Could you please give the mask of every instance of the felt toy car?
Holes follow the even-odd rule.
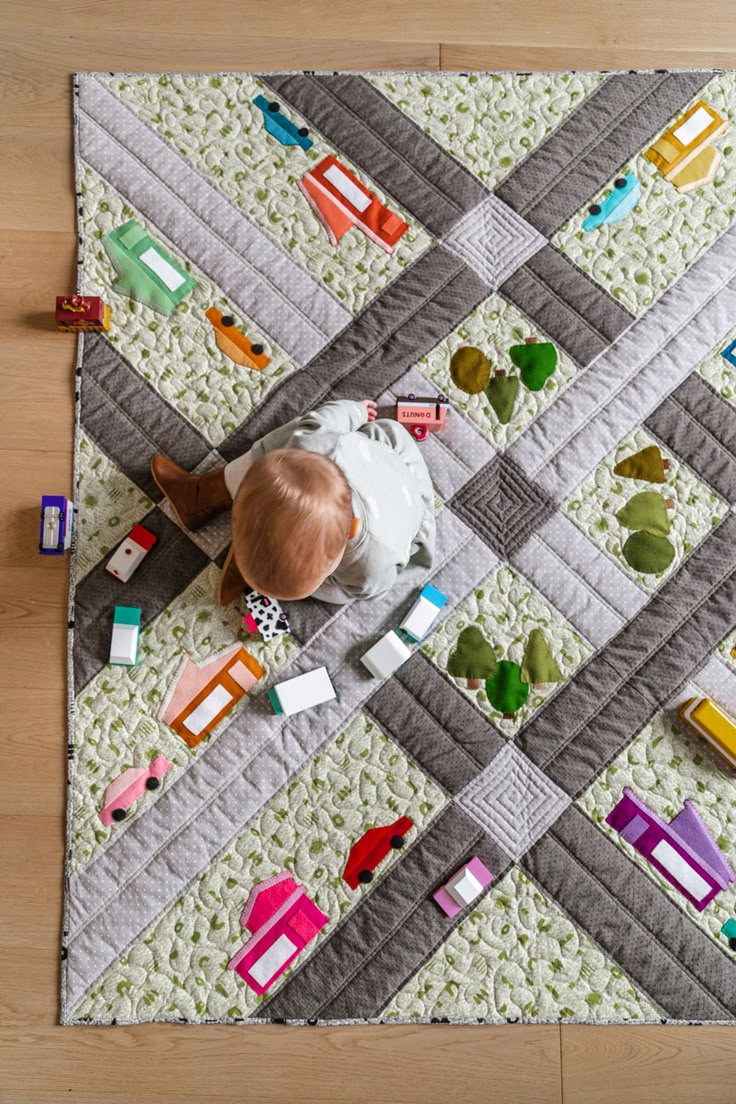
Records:
[[[63,332],[81,332],[100,331],[107,332],[110,328],[110,309],[99,296],[82,296],[76,294],[69,296],[56,297],[55,321],[58,329]]]
[[[39,552],[43,555],[62,555],[71,546],[74,508],[72,502],[62,496],[55,496],[43,495],[41,505],[39,543]]]
[[[359,884],[369,884],[373,879],[375,869],[393,849],[401,849],[404,845],[404,837],[413,826],[413,822],[409,817],[403,816],[390,825],[369,829],[351,848],[343,875],[343,878],[352,889],[357,889]]]
[[[736,768],[736,722],[717,705],[708,698],[689,698],[678,710],[679,715],[692,729],[705,738],[711,746],[731,767]]]
[[[418,397],[411,392],[408,396],[397,398],[396,407],[396,420],[405,427],[417,441],[425,440],[429,433],[439,431],[444,427],[449,407],[449,402],[444,394],[439,394],[436,398],[426,397]]]
[[[663,174],[665,179],[673,184],[679,193],[684,194],[712,181],[721,159],[721,151],[712,146],[713,140],[731,125],[703,100],[699,101],[691,108],[643,153]]]
[[[286,870],[254,886],[251,891],[240,919],[241,925],[253,934],[228,963],[228,969],[234,970],[257,994],[263,995],[305,947],[328,922],[328,918],[307,895],[303,887],[298,885]]]
[[[125,818],[128,808],[146,792],[158,789],[162,778],[171,768],[172,764],[159,754],[148,767],[136,768],[129,768],[123,772],[106,788],[103,799],[103,806],[98,815],[104,826],[110,827],[113,821],[119,822]]]
[[[690,799],[685,801],[683,808],[670,822],[665,821],[651,809],[628,787],[624,787],[622,797],[606,818],[606,822],[691,902],[699,912],[704,910],[717,894],[736,881],[736,875]]]
[[[625,176],[616,178],[614,182],[613,189],[601,202],[592,204],[589,209],[589,214],[582,224],[582,230],[591,231],[607,223],[615,223],[621,221],[634,209],[640,198],[640,182],[634,173],[629,172]]]
[[[312,140],[308,138],[309,130],[305,127],[297,128],[282,112],[280,106],[277,102],[270,102],[262,95],[258,95],[253,101],[263,114],[265,129],[284,146],[298,145],[305,151],[311,148],[313,144]]]
[[[331,244],[335,246],[348,230],[355,226],[387,253],[391,254],[398,241],[408,230],[408,224],[388,208],[333,156],[329,155],[302,177],[298,184],[314,213],[325,229]]]
[[[213,305],[204,314],[214,327],[216,344],[221,351],[237,364],[259,371],[263,370],[270,362],[270,358],[265,354],[263,345],[257,342],[253,342],[240,330],[235,325],[234,318],[230,315],[224,315]]]

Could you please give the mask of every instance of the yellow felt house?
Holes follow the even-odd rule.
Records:
[[[721,159],[721,152],[711,144],[716,137],[724,132],[730,124],[702,99],[695,104],[645,151],[644,156],[654,163],[668,181],[672,183],[680,193],[686,193],[712,181]]]

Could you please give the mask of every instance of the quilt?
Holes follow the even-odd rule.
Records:
[[[736,116],[736,73],[702,70],[605,73],[226,73],[211,75],[84,73],[74,77],[79,301],[99,296],[110,309],[109,326],[79,333],[70,648],[69,779],[61,1017],[64,1024],[170,1022],[732,1022],[736,1016],[736,744],[736,355],[736,160],[727,126]],[[374,398],[416,436],[436,489],[437,556],[424,582],[341,607],[308,598],[260,619],[257,595],[221,608],[215,590],[230,540],[227,513],[194,533],[184,529],[150,475],[150,457],[159,451],[190,471],[205,472],[237,457],[270,430],[332,398]],[[295,713],[279,686],[324,667],[335,696]],[[370,673],[360,657],[394,629],[390,662]],[[400,630],[426,585],[424,627],[413,636]]]

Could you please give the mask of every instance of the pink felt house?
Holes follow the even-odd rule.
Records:
[[[298,885],[286,870],[258,884],[251,891],[240,919],[241,924],[253,933],[228,964],[259,995],[264,994],[270,986],[288,967],[303,949],[327,923],[328,919],[307,895],[303,887]]]

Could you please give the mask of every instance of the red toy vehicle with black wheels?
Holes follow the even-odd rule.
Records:
[[[407,396],[397,398],[396,407],[396,420],[405,427],[417,441],[422,441],[427,437],[429,432],[439,431],[443,428],[449,407],[449,403],[445,395],[439,394],[436,398],[418,397],[411,393]]]
[[[369,829],[351,848],[343,878],[352,889],[357,889],[359,884],[369,884],[373,879],[375,869],[392,849],[401,849],[404,845],[404,837],[413,826],[413,821],[404,815],[392,824]]]

